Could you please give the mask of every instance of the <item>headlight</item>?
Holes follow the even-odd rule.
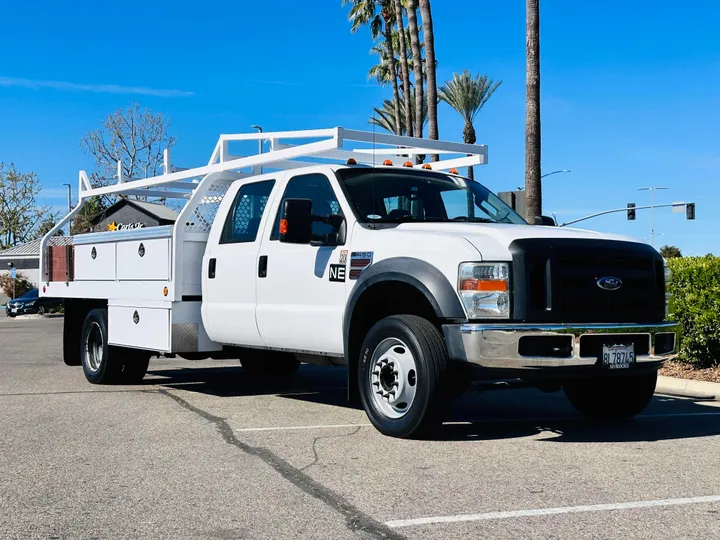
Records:
[[[27,307],[34,306],[36,302],[37,301],[33,301],[25,303],[25,307]]]
[[[469,318],[509,318],[510,312],[510,288],[509,267],[508,263],[462,263],[459,268],[458,292]]]

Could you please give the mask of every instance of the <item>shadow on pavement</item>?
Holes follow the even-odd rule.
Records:
[[[446,422],[426,438],[441,441],[473,441],[520,438],[545,434],[543,441],[580,443],[589,442],[641,442],[703,437],[720,435],[720,407],[710,407],[690,400],[658,395],[641,416],[621,422],[597,422],[582,418],[571,407],[562,393],[545,394],[533,389],[508,389],[467,394],[455,402]],[[262,395],[272,395],[305,402],[356,409],[361,407],[348,402],[346,390],[347,369],[303,365],[294,376],[281,378],[246,375],[241,367],[210,367],[206,368],[156,369],[148,372],[154,377],[145,379],[144,384],[162,386],[170,389],[201,393],[223,398]]]

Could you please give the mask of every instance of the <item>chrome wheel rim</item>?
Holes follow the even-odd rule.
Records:
[[[404,416],[410,409],[416,396],[418,375],[415,359],[407,345],[397,338],[387,338],[378,345],[373,353],[371,361],[371,369],[369,375],[372,399],[376,408],[387,417],[396,419]]]
[[[90,325],[86,334],[85,347],[87,365],[90,371],[95,372],[100,368],[103,358],[103,348],[104,342],[101,328],[97,322],[92,322]]]
[[[38,309],[38,313],[39,315],[43,315],[45,314],[45,310],[44,306],[39,306]]]

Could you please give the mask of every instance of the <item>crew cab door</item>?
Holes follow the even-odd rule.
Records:
[[[260,256],[267,257],[267,276],[258,279],[256,318],[262,339],[268,347],[338,354],[343,354],[343,316],[345,303],[346,265],[347,252],[345,246],[280,243],[279,238],[279,224],[284,200],[289,198],[298,199],[311,199],[313,215],[343,214],[348,217],[348,207],[344,211],[336,190],[336,180],[320,172],[300,174],[290,177],[282,197],[275,197],[271,221],[265,231]],[[319,237],[330,233],[332,227],[326,223],[314,222],[313,227],[313,237]]]
[[[228,192],[233,201],[227,213],[219,235],[213,230],[203,262],[203,321],[210,339],[220,343],[254,346],[264,346],[255,319],[255,311],[257,294],[256,285],[259,269],[258,253],[261,242],[260,234],[267,219],[267,205],[276,180],[262,180],[242,184],[239,188]]]

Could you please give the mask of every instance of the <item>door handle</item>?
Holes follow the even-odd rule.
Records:
[[[258,276],[259,278],[263,278],[267,277],[267,265],[268,257],[265,255],[259,257],[258,272]]]
[[[213,279],[215,278],[216,270],[216,259],[212,257],[209,261],[208,272],[208,277],[209,279]]]

